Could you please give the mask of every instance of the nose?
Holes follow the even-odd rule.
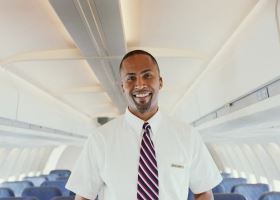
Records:
[[[135,87],[137,89],[141,89],[145,87],[145,81],[140,77],[138,77],[136,82]]]

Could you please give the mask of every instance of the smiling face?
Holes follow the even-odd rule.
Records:
[[[122,66],[120,72],[122,84],[123,91],[127,100],[129,109],[133,114],[137,116],[143,120],[147,120],[155,114],[158,108],[158,95],[159,91],[162,86],[162,79],[160,76],[156,63],[154,63],[150,56],[143,54],[136,54],[126,58],[122,63]]]

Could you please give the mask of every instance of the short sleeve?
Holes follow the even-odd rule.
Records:
[[[101,148],[100,142],[101,143],[100,139],[97,134],[94,135],[90,135],[74,167],[66,185],[66,188],[72,191],[78,195],[88,199],[95,199],[103,184],[103,181],[100,174],[100,170],[102,161],[102,158],[104,158],[104,153]]]
[[[192,192],[196,194],[211,190],[211,189],[217,185],[221,182],[222,178],[219,171],[208,150],[202,140],[198,132],[194,130],[192,130],[191,135],[192,141],[193,139],[192,146],[192,159],[190,171],[190,180],[189,185]]]

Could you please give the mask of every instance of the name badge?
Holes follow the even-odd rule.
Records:
[[[175,164],[171,164],[171,167],[178,168],[184,169],[183,168],[185,167],[183,165]]]

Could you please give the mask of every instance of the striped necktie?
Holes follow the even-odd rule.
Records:
[[[156,156],[153,143],[150,136],[151,129],[150,125],[146,122],[143,126],[143,131],[144,131],[141,143],[140,155],[138,173],[137,197],[137,200],[157,200],[159,199],[158,176],[158,172],[157,165]]]

